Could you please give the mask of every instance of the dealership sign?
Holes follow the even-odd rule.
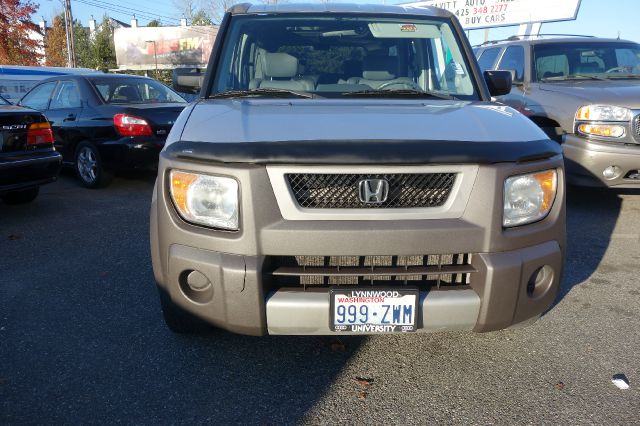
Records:
[[[549,22],[569,20],[575,20],[580,6],[580,0],[447,0],[428,0],[405,4],[403,5],[421,7],[431,6],[446,9],[456,15],[464,29],[474,29],[516,25],[540,22]]]
[[[178,66],[201,66],[207,63],[217,32],[217,26],[194,26],[186,27],[176,26],[174,27],[153,27],[117,28],[114,32],[114,41],[118,66],[122,69],[152,69],[156,63],[156,58],[160,68],[166,68]]]

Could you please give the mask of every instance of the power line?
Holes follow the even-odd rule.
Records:
[[[157,14],[150,12],[143,11],[139,9],[118,5],[102,0],[73,0],[86,5],[87,5],[112,11],[113,12],[128,16],[135,14],[144,19],[153,20],[158,19],[165,22],[169,21],[169,23],[174,22],[178,27],[180,24],[180,20],[166,15]],[[190,30],[205,35],[209,35],[210,32],[198,28],[190,27]]]

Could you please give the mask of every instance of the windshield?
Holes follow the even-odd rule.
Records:
[[[10,105],[10,103],[1,96],[0,97],[0,105]]]
[[[640,45],[634,43],[616,42],[570,42],[566,43],[555,43],[535,45],[534,50],[535,59],[534,63],[535,69],[534,75],[541,81],[548,81],[572,79],[611,79],[640,78]]]
[[[411,18],[388,18],[332,14],[333,15],[247,16],[232,17],[229,34],[226,39],[210,96],[226,92],[262,89],[275,89],[300,93],[309,93],[320,96],[347,96],[358,91],[360,95],[373,91],[388,96],[392,91],[399,96],[411,94],[429,93],[438,97],[453,97],[461,99],[478,99],[477,91],[469,71],[467,60],[449,23],[443,20]],[[259,90],[255,94],[270,96],[269,91]]]
[[[175,92],[158,82],[154,80],[143,78],[128,78],[90,78],[89,80],[99,93],[104,102],[112,104],[131,104],[154,103],[185,103],[186,101]]]

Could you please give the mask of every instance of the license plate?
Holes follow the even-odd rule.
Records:
[[[377,333],[412,332],[417,330],[417,311],[418,289],[368,289],[331,289],[330,294],[330,330],[338,332]]]

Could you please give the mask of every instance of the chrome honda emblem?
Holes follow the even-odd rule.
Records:
[[[389,189],[389,184],[387,180],[383,179],[366,179],[359,181],[359,198],[361,202],[369,204],[377,204],[385,202],[387,200]]]

